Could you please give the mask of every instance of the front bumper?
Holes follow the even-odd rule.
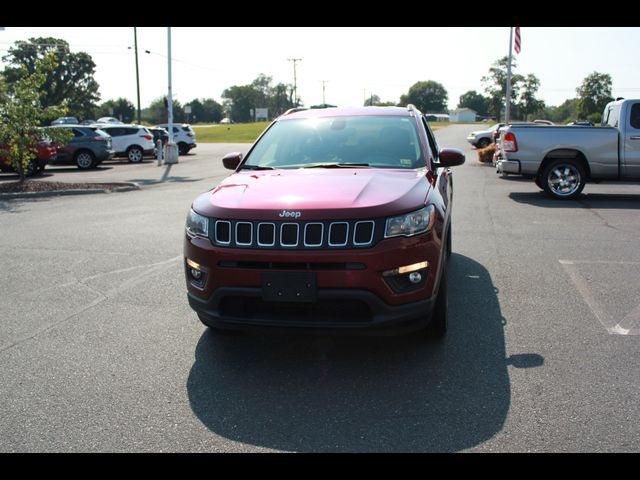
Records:
[[[208,239],[185,236],[185,273],[189,304],[201,317],[206,324],[223,328],[254,329],[269,327],[304,329],[328,331],[390,334],[420,329],[428,324],[435,300],[443,246],[442,238],[434,227],[429,233],[408,238],[401,237],[383,240],[372,248],[362,249],[294,251],[224,248],[213,246]],[[304,271],[314,276],[316,297],[313,301],[296,303],[272,301],[263,295],[263,273],[283,275],[296,271]],[[386,271],[424,261],[428,261],[428,267],[420,271],[423,277],[419,284],[399,287],[381,274]],[[199,265],[204,273],[204,284],[196,285],[190,275],[186,259]]]
[[[246,330],[259,331],[265,329],[291,330],[324,333],[385,335],[407,333],[425,328],[429,323],[435,303],[435,297],[401,305],[388,305],[371,292],[364,290],[318,289],[317,294],[318,298],[316,303],[294,305],[263,302],[261,288],[242,288],[224,287],[219,289],[208,299],[202,299],[188,292],[189,305],[203,318],[204,323],[221,329]],[[360,305],[356,313],[344,305]],[[235,307],[226,305],[235,302]]]

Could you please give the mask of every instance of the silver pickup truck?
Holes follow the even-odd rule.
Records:
[[[640,99],[628,100],[620,100],[606,104],[601,127],[576,126],[556,126],[510,125],[501,129],[499,144],[501,159],[496,166],[498,173],[520,174],[533,177],[537,185],[555,199],[571,199],[579,195],[588,181],[629,181],[640,180]]]

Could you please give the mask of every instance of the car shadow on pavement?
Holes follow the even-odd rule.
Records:
[[[510,406],[510,385],[507,367],[526,368],[542,365],[542,357],[535,354],[515,355],[505,360],[504,321],[490,275],[482,265],[465,256],[454,254],[449,263],[450,327],[445,340],[426,339],[423,334],[394,337],[331,337],[288,335],[217,334],[205,330],[195,349],[195,359],[186,386],[191,407],[198,418],[214,433],[234,441],[265,448],[289,451],[324,452],[385,452],[460,451],[485,442],[502,429]]]
[[[587,209],[591,208],[606,209],[640,209],[640,194],[619,194],[583,193],[574,200],[556,200],[548,196],[543,191],[537,192],[510,192],[508,197],[517,202],[547,208],[561,208],[565,209],[570,208]]]

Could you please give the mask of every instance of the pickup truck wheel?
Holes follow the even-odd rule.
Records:
[[[542,190],[544,190],[544,185],[543,187],[541,176],[539,175],[537,175],[534,179],[535,184]]]
[[[448,325],[448,299],[447,276],[446,267],[442,274],[442,275],[435,305],[432,314],[431,320],[427,327],[426,333],[430,336],[436,338],[443,338],[446,333]]]
[[[559,159],[548,164],[542,172],[541,181],[543,190],[549,195],[556,199],[572,199],[578,196],[582,191],[586,182],[586,174],[584,169],[580,163],[571,159]]]

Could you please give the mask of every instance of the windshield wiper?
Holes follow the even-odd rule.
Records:
[[[313,164],[306,166],[301,168],[340,168],[363,167],[367,167],[371,166],[367,163],[326,163],[322,164]]]
[[[274,168],[269,166],[251,165],[242,165],[240,168],[240,170],[246,169],[249,170],[273,170]]]

